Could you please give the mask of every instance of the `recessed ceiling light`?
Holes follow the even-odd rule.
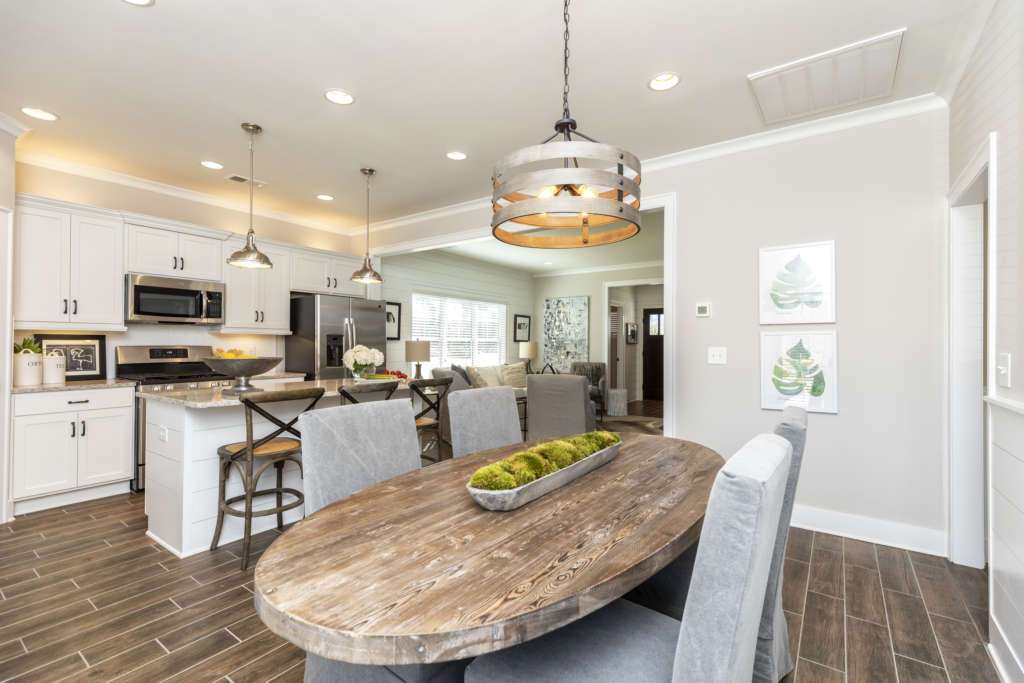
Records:
[[[200,162],[202,166],[208,169],[215,170],[220,170],[224,168],[224,166],[216,161],[208,160],[204,160]]]
[[[468,157],[464,152],[458,151],[451,151],[446,154],[447,159],[459,161],[464,160]]]
[[[55,114],[39,108],[27,107],[23,107],[21,110],[24,114],[33,118],[46,121],[56,121],[59,117]]]
[[[668,90],[678,85],[680,79],[677,74],[670,72],[664,72],[652,77],[648,84],[649,88],[656,91],[663,91]]]
[[[143,7],[147,7],[151,6],[155,4],[155,0],[124,0],[125,2],[134,6]]]
[[[333,201],[334,197],[328,194],[319,194],[315,196],[317,197],[316,198],[322,201]]]
[[[354,98],[351,94],[339,89],[330,89],[325,92],[324,95],[327,100],[335,104],[344,105],[349,105],[354,102]]]

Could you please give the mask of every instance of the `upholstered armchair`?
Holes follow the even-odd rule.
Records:
[[[607,383],[606,374],[606,362],[572,362],[569,374],[580,375],[588,379],[590,399],[596,403],[598,417],[602,418],[607,404],[606,399]]]

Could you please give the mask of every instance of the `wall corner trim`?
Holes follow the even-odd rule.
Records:
[[[16,138],[20,137],[23,134],[30,131],[31,127],[27,126],[16,119],[0,111],[0,131],[8,133]]]
[[[856,539],[944,557],[947,556],[947,533],[942,530],[916,526],[894,521],[825,509],[798,503],[793,506],[792,526]]]
[[[534,273],[531,277],[538,278],[546,278],[570,275],[594,273],[601,272],[616,271],[664,266],[664,260],[657,260],[655,261],[648,261],[619,264],[553,271],[538,273]]]

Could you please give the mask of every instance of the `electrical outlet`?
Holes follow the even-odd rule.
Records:
[[[999,353],[997,357],[996,376],[998,386],[1004,388],[1011,388],[1012,372],[1012,357],[1010,353]]]
[[[167,442],[169,439],[169,431],[167,427],[160,426],[158,432],[158,437],[161,442]]]
[[[707,347],[707,364],[722,365],[727,364],[727,347]]]

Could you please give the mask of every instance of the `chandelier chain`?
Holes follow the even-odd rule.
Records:
[[[569,47],[569,22],[570,18],[569,13],[569,8],[570,0],[564,0],[563,9],[564,32],[563,37],[564,42],[563,65],[564,84],[563,89],[563,117],[566,119],[570,118],[569,101],[569,58],[570,54]]]

